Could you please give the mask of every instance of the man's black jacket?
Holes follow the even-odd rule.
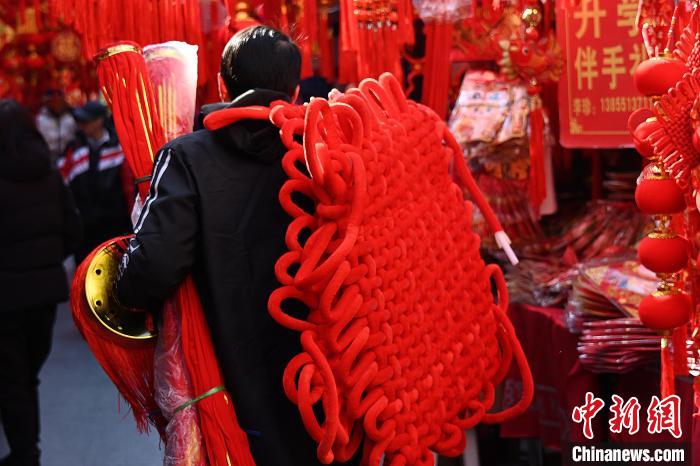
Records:
[[[312,466],[318,464],[314,445],[303,426],[297,409],[283,394],[282,377],[287,361],[300,352],[299,335],[275,323],[267,312],[267,299],[278,285],[274,273],[275,262],[285,251],[285,235],[290,219],[280,206],[278,194],[286,178],[280,162],[286,150],[280,141],[278,129],[267,121],[240,121],[214,132],[201,130],[177,139],[161,149],[154,166],[151,191],[135,229],[136,236],[125,259],[117,291],[122,303],[139,308],[156,309],[188,274],[192,273],[201,299],[225,382],[234,402],[241,427],[246,430],[257,466]],[[231,106],[268,105],[271,101],[288,98],[272,91],[254,90],[235,100]]]

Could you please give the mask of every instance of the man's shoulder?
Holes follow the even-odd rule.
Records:
[[[214,142],[211,133],[207,130],[203,129],[192,132],[179,137],[167,143],[163,146],[162,151],[168,151],[173,152],[184,158],[197,157],[201,155],[203,149],[209,149]]]

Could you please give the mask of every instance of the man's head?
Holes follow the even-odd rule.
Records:
[[[293,98],[297,92],[300,79],[301,65],[301,56],[298,48],[289,37],[274,29],[266,26],[253,26],[240,31],[234,35],[224,49],[221,64],[219,89],[222,100],[229,101],[254,88],[263,88],[284,93]]]
[[[44,95],[44,102],[48,110],[55,115],[60,115],[68,110],[68,105],[65,99],[65,95],[63,91],[59,89],[48,89]]]
[[[74,110],[74,117],[80,129],[86,137],[93,139],[100,139],[104,134],[106,113],[106,107],[98,101],[89,101],[84,106]]]

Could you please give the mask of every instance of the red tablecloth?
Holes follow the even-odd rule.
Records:
[[[529,362],[535,383],[535,395],[531,407],[522,415],[502,425],[501,436],[513,438],[539,438],[547,448],[556,449],[571,443],[584,442],[581,426],[571,421],[572,408],[583,404],[586,392],[590,391],[601,398],[601,377],[583,368],[579,361],[576,349],[577,337],[568,331],[565,324],[562,309],[513,304],[509,310],[509,314]],[[645,368],[610,378],[613,384],[611,392],[625,399],[636,395],[642,406],[640,417],[640,432],[633,436],[608,433],[608,406],[596,416],[594,424],[594,442],[617,442],[624,443],[663,442],[676,441],[669,435],[651,435],[646,430],[646,410],[652,395],[659,395],[659,368]],[[694,433],[692,427],[693,395],[691,382],[685,378],[676,381],[677,392],[681,399],[683,437],[679,441],[690,443],[691,438],[700,442],[699,428]],[[516,371],[512,371],[504,383],[503,402],[511,404],[520,397],[521,385]],[[700,462],[694,458],[693,465],[700,466]]]

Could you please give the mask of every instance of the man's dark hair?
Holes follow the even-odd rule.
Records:
[[[225,47],[222,57],[220,72],[232,100],[251,89],[262,88],[277,91],[292,96],[300,81],[301,63],[301,57],[299,49],[288,36],[273,28],[266,26],[252,26],[241,31],[234,35]]]

